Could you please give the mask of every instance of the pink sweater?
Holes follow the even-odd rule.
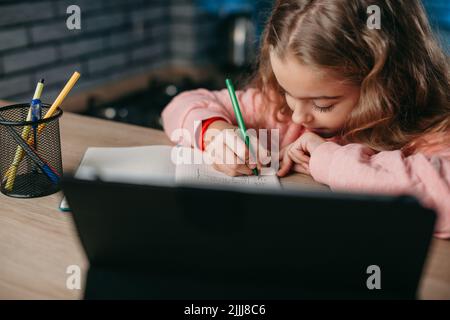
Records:
[[[435,229],[435,236],[439,238],[450,238],[450,148],[444,148],[429,155],[418,153],[405,157],[400,150],[377,152],[360,144],[349,144],[342,146],[334,142],[329,141],[319,146],[312,154],[310,160],[310,168],[312,176],[316,181],[328,185],[333,190],[337,190],[391,194],[409,194],[417,197],[424,206],[434,209],[437,214],[437,221]],[[162,118],[165,131],[170,138],[176,129],[184,128],[190,132],[190,139],[171,139],[177,143],[194,146],[198,132],[200,121],[217,116],[222,117],[232,124],[236,123],[230,99],[226,89],[219,91],[209,91],[204,89],[182,92],[172,100],[162,113]],[[260,128],[255,116],[263,106],[261,93],[255,89],[236,92],[247,128]],[[283,123],[278,122],[268,116],[265,120],[264,127],[268,129],[278,128],[280,136],[280,149],[294,141],[304,132],[304,128],[291,122]],[[196,121],[198,126],[193,127]]]

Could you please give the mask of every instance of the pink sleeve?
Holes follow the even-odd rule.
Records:
[[[386,151],[377,153],[371,149],[360,144],[350,144],[341,146],[333,142],[326,142],[319,146],[312,154],[310,160],[310,168],[313,178],[319,182],[329,185],[334,190],[342,190],[358,192],[371,192],[389,194],[410,194],[419,199],[424,206],[435,210],[437,214],[437,220],[435,230],[435,236],[441,238],[450,238],[450,158],[436,155],[429,158],[420,153],[405,157],[399,150],[393,151]]]
[[[162,113],[163,126],[166,133],[173,142],[188,146],[195,146],[201,126],[201,121],[214,117],[221,117],[231,124],[236,124],[235,118],[230,98],[227,90],[225,89],[218,91],[209,91],[205,89],[198,89],[184,92],[175,97],[165,108]],[[241,111],[245,122],[248,128],[256,127],[256,114],[255,109],[261,107],[261,94],[255,89],[248,89],[244,91],[236,91],[236,95],[239,101]]]

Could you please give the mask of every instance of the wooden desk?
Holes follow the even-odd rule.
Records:
[[[61,194],[57,194],[43,198],[20,200],[0,195],[0,299],[79,299],[82,295],[82,290],[70,290],[66,288],[66,270],[69,265],[79,265],[83,271],[87,269],[88,263],[78,239],[70,213],[63,213],[58,210]],[[74,171],[88,146],[135,146],[157,144],[170,144],[169,140],[161,131],[86,117],[66,112],[61,120],[62,151],[64,171]],[[426,299],[440,298],[450,300],[450,242],[434,239],[429,258],[422,281],[419,296]],[[281,180],[284,187],[324,188],[306,176],[294,175]]]

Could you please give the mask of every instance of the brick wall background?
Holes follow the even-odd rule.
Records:
[[[52,101],[74,70],[80,70],[82,78],[73,90],[75,92],[111,81],[148,71],[171,64],[206,64],[214,63],[215,21],[206,14],[197,9],[190,0],[62,0],[30,1],[17,0],[13,1],[0,1],[0,98],[15,101],[28,101],[39,78],[46,77],[46,86],[43,97],[43,101]],[[77,4],[81,9],[81,30],[69,30],[66,25],[66,21],[69,16],[66,12],[68,5]]]
[[[82,78],[73,90],[74,93],[109,82],[170,65],[216,65],[225,59],[218,35],[220,26],[217,19],[200,10],[193,0],[41,0],[37,1],[23,0],[0,0],[0,98],[15,101],[28,101],[38,80],[45,76],[46,84],[43,101],[52,101],[72,72],[78,69],[82,74]],[[441,38],[448,49],[450,36],[449,26],[450,6],[447,0],[423,0],[433,19],[443,26],[440,31]],[[73,3],[81,7],[81,30],[70,30],[66,27],[67,7]],[[261,4],[271,0],[259,0]]]

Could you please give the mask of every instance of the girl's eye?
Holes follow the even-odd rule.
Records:
[[[313,107],[316,111],[323,112],[328,112],[332,111],[332,109],[336,106],[332,105],[328,106],[325,107],[316,105],[313,101]]]

